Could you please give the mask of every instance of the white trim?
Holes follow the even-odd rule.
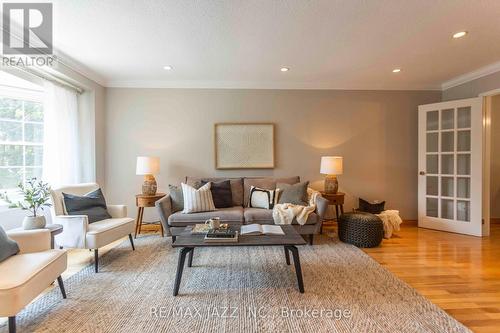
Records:
[[[225,81],[177,81],[155,80],[112,80],[106,82],[105,87],[110,88],[173,88],[196,89],[261,89],[265,90],[269,89],[288,90],[358,90],[377,91],[381,90],[394,91],[419,91],[426,90],[441,91],[441,87],[434,85],[415,85],[410,87],[406,87],[399,85],[378,87],[373,85],[360,85],[356,84],[348,85],[332,85],[331,83],[311,82],[265,82]]]
[[[468,82],[500,71],[500,61],[495,63],[482,67],[474,71],[458,76],[447,81],[441,84],[441,89],[446,90],[451,88]]]

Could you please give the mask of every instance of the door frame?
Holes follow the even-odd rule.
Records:
[[[491,109],[492,97],[496,95],[500,95],[500,88],[479,94],[479,97],[483,97],[483,222],[483,236],[490,236],[491,206],[491,164],[491,151],[492,147],[491,142]]]

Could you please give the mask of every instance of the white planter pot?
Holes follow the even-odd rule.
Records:
[[[24,230],[37,229],[41,229],[45,227],[46,225],[46,221],[45,216],[35,216],[37,217],[30,216],[26,216],[23,221],[23,228]]]

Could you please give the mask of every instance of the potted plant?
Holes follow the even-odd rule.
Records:
[[[40,229],[45,227],[46,223],[45,216],[38,214],[39,210],[52,205],[49,203],[50,197],[50,186],[46,183],[39,181],[35,178],[32,178],[26,182],[26,184],[21,183],[17,184],[24,197],[24,202],[18,202],[17,206],[31,213],[25,217],[23,221],[23,227],[25,230],[32,229]]]

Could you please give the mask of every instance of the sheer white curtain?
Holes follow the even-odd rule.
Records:
[[[73,184],[81,182],[82,174],[80,156],[78,100],[76,91],[61,86],[47,81],[44,85],[46,96],[44,106],[44,137],[43,160],[43,174],[42,178],[53,187],[56,187],[67,184]]]

